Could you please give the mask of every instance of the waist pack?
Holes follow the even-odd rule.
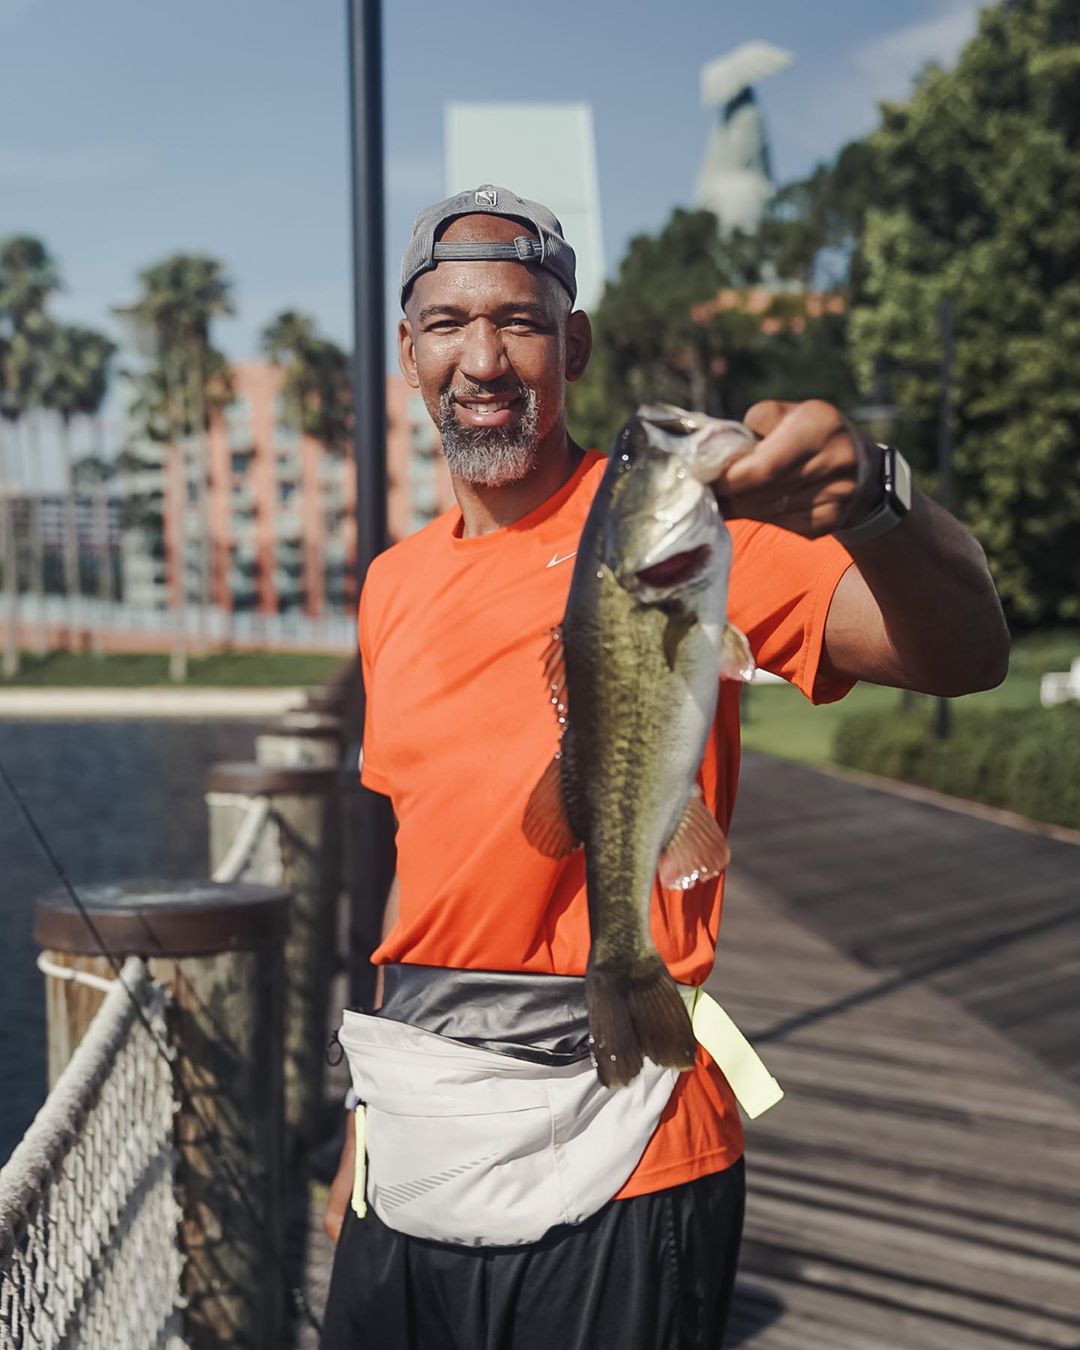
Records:
[[[362,1215],[368,1202],[387,1226],[417,1237],[470,1246],[517,1245],[534,1242],[555,1225],[580,1223],[612,1198],[631,1175],[657,1125],[679,1075],[646,1060],[641,1073],[627,1086],[608,1090],[600,1082],[589,1056],[548,1055],[544,1063],[464,1041],[405,1022],[347,1010],[338,1037],[349,1063],[354,1092],[363,1104],[356,1112],[357,1166],[354,1206]],[[682,990],[697,1033],[723,1069],[725,1053],[745,1091],[732,1084],[749,1114],[756,1115],[783,1094],[719,1006],[695,989]]]

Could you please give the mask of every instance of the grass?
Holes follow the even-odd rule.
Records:
[[[873,710],[886,717],[903,708],[905,697],[927,705],[931,702],[926,695],[907,695],[895,690],[868,684],[859,684],[839,703],[815,707],[790,686],[764,685],[743,691],[743,747],[813,764],[831,761],[833,739],[839,722],[854,712]],[[1071,660],[1080,655],[1080,633],[1033,634],[1016,640],[1006,681],[996,689],[954,700],[955,707],[1022,708],[1038,706],[1040,677],[1046,671],[1067,669]]]
[[[162,653],[124,653],[97,658],[89,654],[58,651],[39,656],[23,653],[20,674],[13,679],[0,681],[0,688],[65,688],[196,687],[305,687],[326,681],[340,671],[346,659],[340,655],[276,652],[243,652],[219,653],[189,660],[187,682],[175,685],[169,678],[169,657]]]

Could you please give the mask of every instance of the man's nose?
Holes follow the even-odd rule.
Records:
[[[482,321],[468,325],[460,359],[460,370],[463,375],[477,382],[490,382],[505,374],[509,366],[500,331],[493,323]]]

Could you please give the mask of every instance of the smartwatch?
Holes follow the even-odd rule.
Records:
[[[882,466],[883,474],[881,503],[857,526],[833,531],[834,536],[845,546],[863,543],[876,538],[898,525],[911,508],[912,492],[912,479],[909,464],[895,447],[879,444],[878,448],[882,451]]]

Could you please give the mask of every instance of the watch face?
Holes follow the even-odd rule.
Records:
[[[910,468],[903,456],[894,447],[885,446],[884,466],[885,478],[885,500],[893,510],[902,515],[910,510],[912,495],[912,482]]]

